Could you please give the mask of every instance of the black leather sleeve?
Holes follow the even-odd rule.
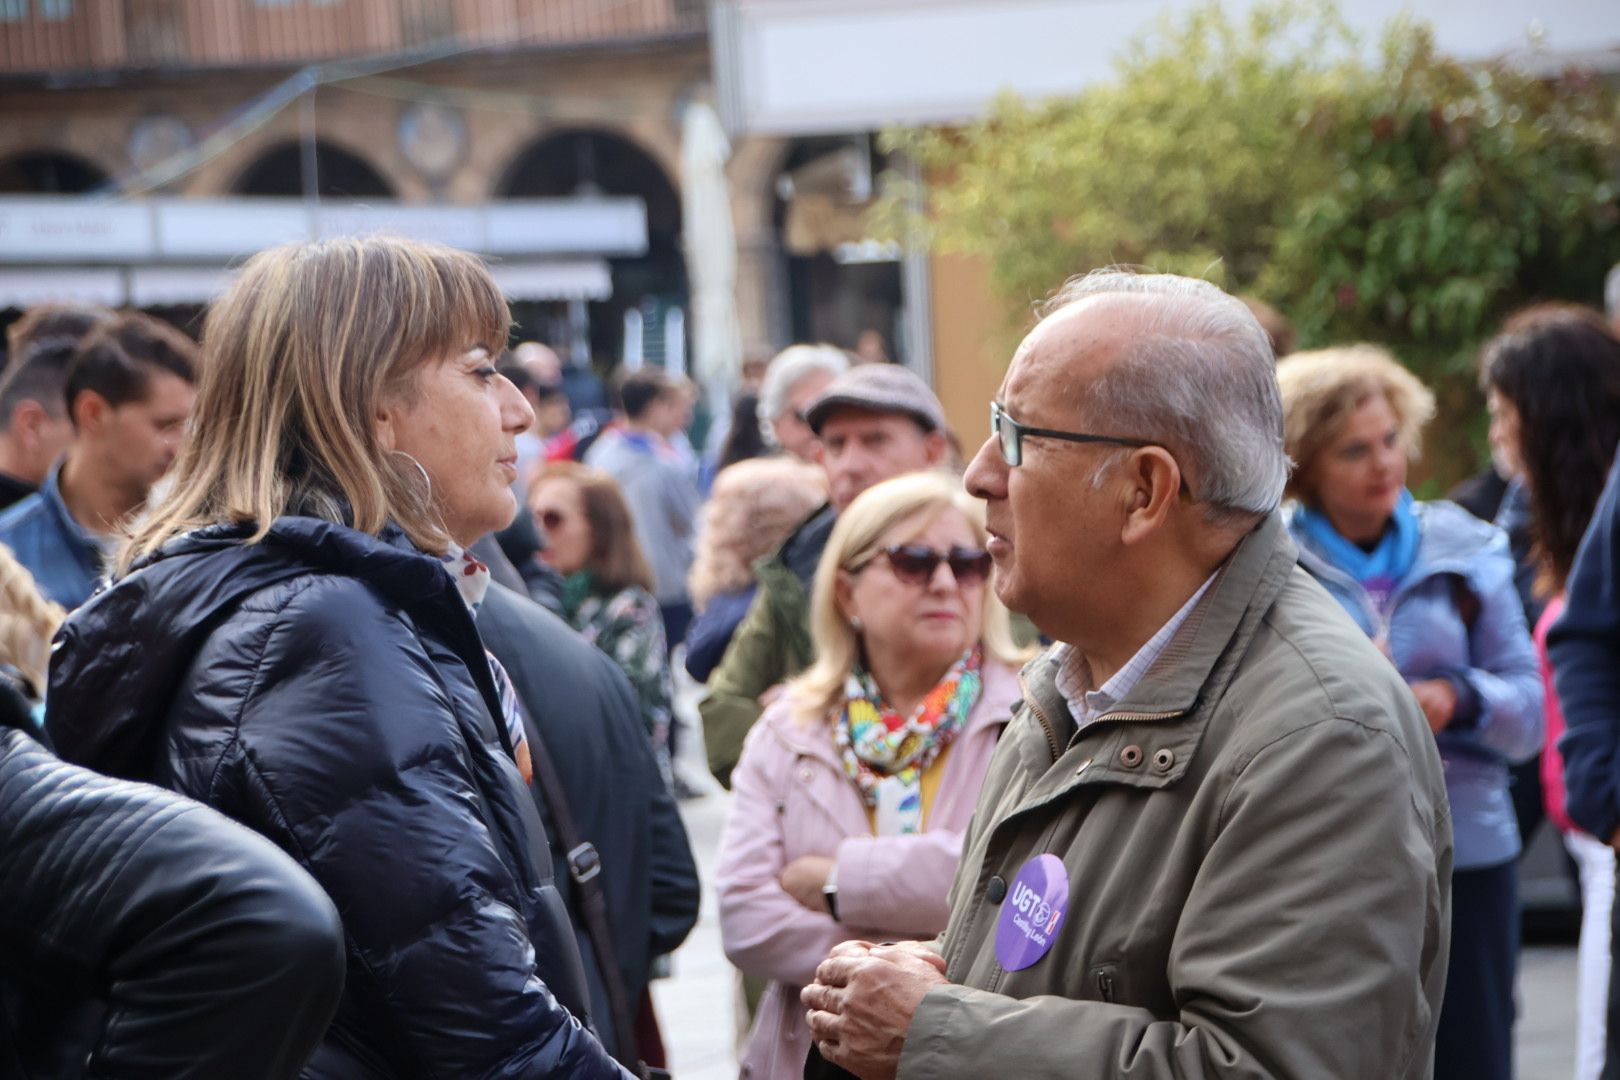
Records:
[[[0,941],[8,1003],[61,1002],[67,994],[95,998],[105,1006],[99,1027],[75,1056],[88,1076],[203,1078],[288,1077],[296,1075],[320,1039],[337,1005],[345,973],[342,929],[332,904],[312,879],[265,839],[188,799],[150,786],[110,779],[57,760],[22,730],[0,730]],[[26,1014],[7,1018],[18,1057],[60,1060],[62,1031]]]

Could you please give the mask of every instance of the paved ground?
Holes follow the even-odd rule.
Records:
[[[705,888],[700,923],[674,959],[674,977],[655,983],[654,993],[677,1080],[736,1080],[732,971],[721,950],[712,884],[715,859],[728,798],[716,785],[707,796],[682,803],[682,811],[700,867]],[[1518,1037],[1518,1080],[1570,1080],[1573,1070],[1575,959],[1573,947],[1528,947],[1522,956]],[[682,760],[684,774],[708,780],[694,732],[689,728]]]

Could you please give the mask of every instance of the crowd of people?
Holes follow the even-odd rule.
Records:
[[[746,1078],[1045,1075],[1325,1077],[1510,1078],[1528,775],[1578,870],[1583,910],[1575,1004],[1579,1078],[1620,1076],[1620,988],[1610,979],[1620,787],[1620,336],[1595,309],[1548,303],[1514,314],[1478,357],[1494,464],[1452,500],[1415,496],[1409,481],[1436,398],[1390,351],[1356,343],[1298,353],[1279,313],[1186,277],[1097,270],[1058,289],[1011,360],[984,440],[961,453],[934,390],[868,338],[854,351],[804,343],[746,365],[742,389],[700,448],[691,442],[696,389],[654,366],[621,373],[602,394],[540,343],[508,348],[510,311],[478,259],[437,245],[371,236],[265,250],[208,311],[199,343],[145,314],[46,304],[11,325],[0,407],[0,845],[13,872],[0,879],[0,1075],[652,1077],[668,1067],[650,987],[697,921],[701,882],[676,802],[705,787],[680,771],[679,739],[698,736],[729,801],[714,879],[722,943],[738,974]],[[678,683],[702,684],[696,729],[683,736]],[[1608,282],[1609,320],[1620,314],[1620,267]]]

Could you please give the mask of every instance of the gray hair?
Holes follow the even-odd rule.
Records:
[[[1086,409],[1091,418],[1106,418],[1107,433],[1162,442],[1178,458],[1194,495],[1209,508],[1211,520],[1267,514],[1279,507],[1291,466],[1285,450],[1282,402],[1275,373],[1275,357],[1267,334],[1245,304],[1208,282],[1167,274],[1142,274],[1107,268],[1070,280],[1039,312],[1043,321],[1075,304],[1101,296],[1132,294],[1155,299],[1133,315],[1140,323],[1130,348],[1086,389]],[[1103,471],[1125,456],[1119,453],[1104,464]]]
[[[1620,262],[1610,269],[1606,279],[1604,292],[1606,313],[1611,320],[1620,320]]]
[[[780,416],[787,406],[787,399],[796,385],[807,376],[818,371],[824,371],[835,377],[848,369],[849,361],[844,351],[830,345],[797,344],[788,347],[774,357],[768,365],[759,395],[757,415],[769,431],[769,424]]]

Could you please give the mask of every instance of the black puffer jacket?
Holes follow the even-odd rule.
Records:
[[[0,1078],[155,1077],[213,1080],[291,1077],[310,1058],[337,1006],[344,973],[342,934],[336,911],[312,879],[267,841],[194,802],[150,786],[113,780],[59,761],[22,729],[0,726]],[[0,685],[0,725],[17,724],[12,695]]]
[[[622,1078],[625,1074],[557,998],[584,1014],[586,998],[577,950],[551,875],[543,831],[506,748],[496,692],[478,633],[448,574],[394,529],[377,538],[314,518],[285,517],[257,544],[245,544],[247,526],[220,526],[182,537],[75,613],[62,632],[52,666],[47,725],[62,756],[114,775],[152,780],[208,803],[267,836],[306,867],[337,903],[348,943],[347,986],[335,1020],[309,1070],[313,1076]]]

